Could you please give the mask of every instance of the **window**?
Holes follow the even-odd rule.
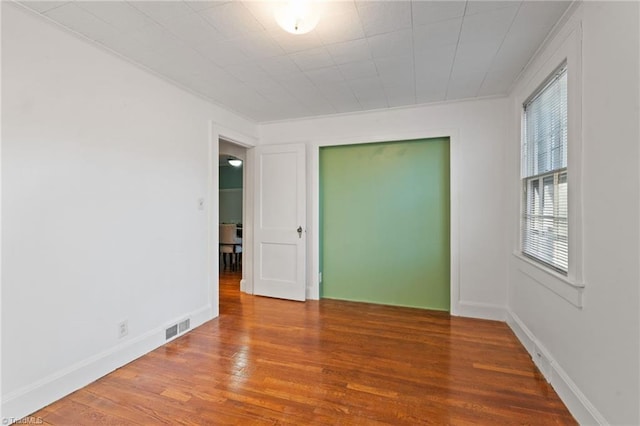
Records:
[[[522,236],[522,253],[566,276],[568,272],[569,241],[568,234],[567,137],[567,68],[565,63],[554,72],[523,104],[523,122],[521,175],[523,190],[523,206],[521,226]]]

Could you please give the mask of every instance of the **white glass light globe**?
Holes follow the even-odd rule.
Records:
[[[275,18],[279,25],[286,31],[293,34],[304,34],[309,32],[315,28],[319,21],[319,11],[316,2],[309,0],[290,0],[285,3],[277,7],[275,11]]]

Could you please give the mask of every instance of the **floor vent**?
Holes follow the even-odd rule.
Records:
[[[176,324],[166,329],[166,340],[168,340],[172,338],[178,334],[178,325]]]
[[[179,335],[184,333],[190,329],[190,319],[188,318],[184,320],[167,328],[165,332],[165,340],[169,340]]]
[[[178,324],[178,333],[182,333],[189,329],[190,327],[190,319],[188,318]]]

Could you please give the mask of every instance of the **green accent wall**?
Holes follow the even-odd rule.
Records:
[[[450,306],[450,158],[448,137],[431,139],[326,147],[320,148],[320,230],[321,234],[320,263],[322,274],[321,297],[415,307],[449,311]]]
[[[219,189],[241,189],[243,185],[242,186],[243,172],[243,166],[236,167],[225,165],[219,165]]]
[[[219,223],[242,223],[243,219],[243,166],[237,167],[222,165],[219,166]]]

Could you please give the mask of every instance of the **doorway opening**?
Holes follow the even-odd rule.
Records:
[[[247,148],[225,140],[219,139],[218,173],[219,177],[218,199],[219,203],[218,207],[219,245],[218,259],[219,263],[219,282],[225,282],[228,289],[235,289],[239,294],[243,273],[243,254],[246,250],[244,244],[244,227],[246,188],[246,172]]]
[[[450,178],[450,139],[440,138],[320,147],[320,271],[322,275],[321,297],[449,311],[451,306]]]

